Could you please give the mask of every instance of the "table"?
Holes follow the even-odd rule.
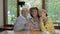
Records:
[[[14,32],[14,34],[43,34],[43,32],[39,31],[22,31],[18,32]],[[1,34],[5,34],[5,30],[4,32],[0,33]]]
[[[14,34],[42,34],[42,32],[38,31],[29,31],[31,32],[27,31],[23,31],[21,32],[17,32]]]
[[[13,30],[13,27],[6,27],[0,26],[0,30]]]
[[[0,32],[7,30],[13,30],[13,27],[6,27],[0,26]]]

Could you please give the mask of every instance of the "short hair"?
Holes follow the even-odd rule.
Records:
[[[28,9],[27,10],[29,9],[25,7],[23,7],[21,11],[21,15],[22,14],[24,9]]]
[[[45,9],[41,9],[39,12],[45,12],[46,14],[46,18],[48,16],[46,10]]]
[[[33,17],[32,13],[31,15],[32,11],[33,10],[35,10],[33,9],[37,10],[37,15],[38,17],[38,13],[39,9],[36,7],[31,7],[29,11],[30,11],[30,15]]]

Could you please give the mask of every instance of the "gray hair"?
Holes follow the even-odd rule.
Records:
[[[23,11],[25,9],[30,10],[26,7],[23,7],[21,10],[21,15]]]

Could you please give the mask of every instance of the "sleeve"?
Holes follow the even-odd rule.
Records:
[[[46,21],[46,25],[44,26],[43,22],[39,25],[41,25],[41,29],[43,32],[48,30],[49,32],[53,33],[54,32],[54,28],[53,23],[51,19],[49,19]],[[46,30],[46,28],[47,28],[47,29]]]
[[[48,23],[50,23],[46,25],[49,26],[49,32],[53,33],[54,31],[54,27],[53,23],[51,19],[49,19]]]
[[[41,32],[42,30],[43,32],[46,31],[45,27],[43,23],[44,22],[40,23]]]
[[[25,21],[21,20],[21,18],[18,18],[16,21],[15,25],[14,23],[14,31],[19,31],[24,29],[24,22]]]

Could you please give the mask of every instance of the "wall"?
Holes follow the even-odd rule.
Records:
[[[3,0],[0,0],[0,26],[3,26]]]

